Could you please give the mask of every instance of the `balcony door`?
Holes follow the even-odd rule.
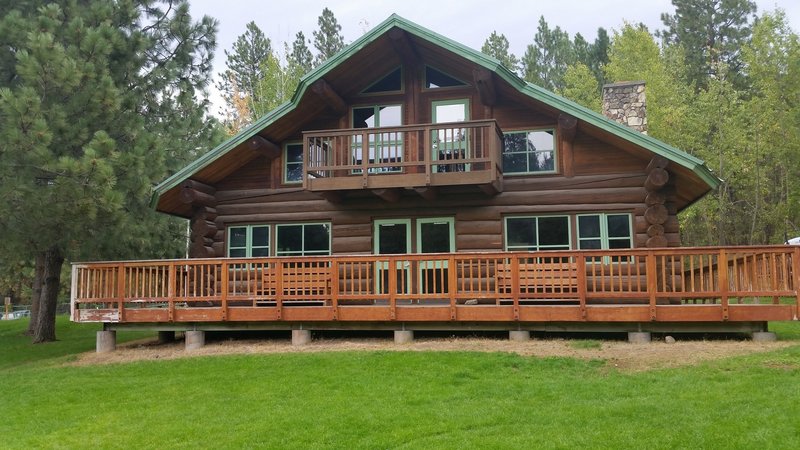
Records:
[[[470,158],[468,133],[466,128],[457,126],[437,128],[432,134],[432,161],[456,161]],[[469,99],[457,99],[455,100],[432,101],[432,119],[434,124],[461,123],[469,121]],[[470,170],[468,164],[454,162],[446,164],[438,163],[433,165],[433,172],[462,172]]]
[[[394,165],[403,161],[403,136],[401,131],[383,131],[366,133],[367,145],[367,157],[368,173],[388,173],[401,172],[403,167]],[[352,112],[353,128],[362,128],[366,129],[396,127],[402,125],[402,105],[378,105],[372,106],[354,107]],[[364,134],[355,134],[351,143],[353,165],[362,165],[364,156]],[[355,169],[353,173],[361,173],[362,169]]]
[[[386,220],[375,220],[374,225],[374,253],[379,255],[402,254],[411,253],[411,219],[388,219]],[[395,277],[397,284],[397,293],[407,293],[410,285],[409,261],[397,261],[393,268],[388,262],[379,261],[376,266],[377,293],[389,293],[389,277]]]

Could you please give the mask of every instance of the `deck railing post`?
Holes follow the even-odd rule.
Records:
[[[368,133],[362,131],[362,187],[368,187],[368,181],[369,151],[369,144]],[[376,156],[377,159],[377,153]]]
[[[118,303],[118,308],[119,320],[123,322],[124,316],[124,310],[125,288],[125,268],[124,263],[120,263],[117,267],[117,278],[116,295]]]
[[[70,317],[72,321],[78,321],[79,318],[77,317],[78,311],[77,303],[78,295],[78,265],[73,264],[71,268],[71,277],[70,300]]]
[[[513,310],[514,320],[518,322],[520,309],[519,308],[520,294],[519,271],[519,263],[520,255],[511,255],[511,290],[513,305]]]
[[[656,259],[657,257],[653,251],[648,251],[646,255],[646,269],[647,289],[649,300],[650,317],[652,321],[657,320],[657,307],[658,275],[657,263]]]
[[[397,288],[398,260],[392,257],[388,258],[386,271],[388,280],[388,286],[387,286],[389,298],[390,312],[390,320],[396,320],[396,298]],[[406,282],[405,278],[403,281]]]
[[[224,259],[220,267],[221,273],[221,291],[220,295],[221,297],[222,321],[227,321],[228,313],[228,304],[229,276],[229,262]]]
[[[578,284],[577,289],[579,297],[579,302],[582,320],[587,320],[586,300],[587,302],[587,276],[586,271],[587,267],[586,262],[586,256],[582,253],[578,253],[576,257],[577,279]]]
[[[722,317],[723,321],[727,321],[729,317],[729,300],[728,295],[729,291],[728,278],[728,263],[726,250],[723,248],[719,250],[717,268],[718,266],[719,295],[720,295],[722,311]]]
[[[174,261],[169,263],[168,270],[168,293],[167,291],[168,299],[167,297],[168,305],[168,314],[169,322],[174,322],[175,299],[176,293],[176,288],[178,281],[176,275],[177,272],[176,268],[176,264]]]
[[[448,281],[447,285],[450,304],[450,310],[451,320],[456,320],[456,304],[457,282],[457,269],[455,256],[451,254],[448,261]]]
[[[431,137],[433,132],[433,128],[426,127],[423,131],[423,147],[422,151],[423,157],[423,162],[425,170],[425,178],[426,186],[429,186],[431,183],[431,178],[432,168],[431,162],[432,156]]]
[[[331,262],[331,289],[330,296],[331,294],[332,316],[332,320],[338,320],[339,312],[339,305],[338,300],[340,287],[339,268],[339,263],[337,259],[333,259]]]
[[[276,320],[282,320],[283,282],[284,263],[281,259],[276,259],[274,267],[275,273],[274,275],[276,288],[275,292],[276,308]]]

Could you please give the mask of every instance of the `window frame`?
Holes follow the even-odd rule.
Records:
[[[503,176],[514,176],[545,175],[558,174],[560,169],[559,158],[559,153],[557,134],[557,129],[553,127],[545,127],[543,128],[535,128],[505,131],[503,134],[503,146],[501,154],[501,159],[505,160],[506,151],[505,136],[513,134],[525,134],[539,132],[548,132],[552,131],[552,136],[553,146],[552,150],[534,150],[533,154],[552,152],[553,156],[553,170],[530,171],[529,156],[532,152],[527,150],[527,144],[525,152],[508,152],[515,154],[526,154],[526,165],[528,170],[523,172],[508,172],[503,166]]]
[[[331,222],[301,222],[299,223],[279,223],[274,225],[275,229],[274,248],[273,256],[280,257],[288,257],[321,256],[330,256],[332,253],[332,229]],[[320,225],[327,226],[328,234],[327,253],[321,253],[315,250],[314,253],[309,253],[309,251],[305,249],[305,226]],[[289,227],[291,226],[298,226],[302,227],[301,235],[302,237],[302,250],[299,252],[283,252],[279,251],[279,234],[281,228]]]
[[[515,251],[546,251],[550,250],[561,251],[573,250],[573,226],[570,214],[542,214],[540,215],[511,215],[503,217],[503,239],[504,251],[514,252]],[[567,248],[555,248],[558,247],[564,247],[563,245],[553,246],[555,245],[541,246],[539,236],[539,218],[562,218],[566,219],[567,231]],[[536,223],[536,228],[535,226],[537,241],[534,249],[531,249],[531,246],[513,246],[509,247],[508,240],[509,236],[508,229],[508,219],[534,219]]]
[[[604,212],[602,213],[584,213],[576,215],[576,242],[578,250],[596,250],[594,249],[581,249],[581,241],[600,239],[600,250],[622,250],[626,248],[634,248],[634,240],[633,217],[632,213],[618,212]],[[609,240],[620,241],[626,238],[618,237],[609,237],[608,232],[608,218],[613,216],[626,216],[628,228],[628,241],[629,247],[612,249],[609,245]],[[581,237],[580,224],[580,217],[599,217],[600,231],[600,236],[585,237]]]
[[[283,147],[283,166],[282,164],[283,175],[282,179],[284,184],[289,184],[294,185],[303,183],[304,169],[304,146],[302,141],[291,141],[285,143]],[[301,169],[301,175],[300,180],[288,180],[288,167],[290,162],[288,160],[288,148],[291,146],[300,146],[301,158],[300,163],[294,162],[290,164],[295,165],[299,165]]]
[[[431,65],[425,64],[422,69],[422,91],[438,91],[456,89],[462,89],[471,87],[471,84],[457,77],[452,75],[448,72]],[[449,77],[463,84],[460,85],[450,86],[446,86],[428,87],[428,70],[429,68]]]
[[[399,65],[388,71],[371,83],[357,94],[357,96],[375,96],[399,94],[403,94],[405,91],[405,71],[403,65]],[[365,92],[383,80],[398,69],[400,70],[400,90],[387,91]]]
[[[383,127],[380,117],[382,108],[395,107],[399,107],[400,113],[400,125],[390,125],[390,127],[402,127],[404,122],[404,104],[401,102],[388,102],[386,103],[375,103],[352,106],[350,111],[351,125],[351,129],[364,130],[377,130]],[[367,134],[374,135],[374,141],[369,143],[368,149],[370,153],[374,153],[374,163],[381,158],[384,149],[396,149],[399,153],[398,157],[401,164],[404,160],[405,154],[405,143],[403,139],[403,133],[388,133],[375,132]],[[368,109],[372,108],[375,119],[375,127],[357,128],[355,122],[355,110],[360,109]],[[369,173],[403,173],[403,166],[392,167],[376,168],[370,169]],[[356,151],[362,150],[362,144],[356,140],[355,134],[351,139],[351,154],[353,158],[353,164],[356,165]],[[381,139],[384,134],[396,134],[399,140],[389,140],[385,142]],[[360,174],[362,169],[353,169],[352,174]],[[363,153],[361,156],[363,164]],[[367,155],[368,158],[372,155]]]
[[[249,224],[247,225],[232,225],[227,227],[226,240],[226,256],[229,258],[253,258],[252,253],[254,248],[267,249],[268,256],[257,256],[260,257],[272,256],[272,235],[271,226],[268,224]],[[253,246],[253,228],[265,228],[267,231],[267,246]],[[245,247],[231,247],[231,236],[234,229],[245,229]],[[245,250],[245,256],[231,256],[231,251],[243,249]]]

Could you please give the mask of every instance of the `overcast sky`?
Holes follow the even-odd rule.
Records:
[[[594,40],[598,27],[604,27],[611,33],[613,29],[619,29],[625,21],[646,24],[651,31],[661,28],[660,13],[675,12],[670,0],[569,0],[547,1],[537,0],[505,1],[467,0],[397,0],[393,1],[331,0],[327,1],[305,0],[189,0],[193,16],[209,15],[220,21],[214,67],[215,75],[224,70],[225,60],[223,50],[229,50],[237,37],[245,32],[245,24],[253,20],[271,40],[274,49],[283,52],[283,42],[292,42],[296,33],[302,30],[309,40],[317,26],[317,18],[326,6],[332,10],[342,28],[345,43],[350,43],[394,13],[479,51],[486,38],[495,30],[509,38],[511,52],[522,57],[527,45],[533,42],[539,18],[542,14],[552,29],[558,25],[572,36],[580,32],[590,43]],[[776,6],[785,10],[793,30],[800,31],[800,0],[756,0],[760,12],[774,10]]]

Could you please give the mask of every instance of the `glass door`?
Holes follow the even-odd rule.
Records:
[[[425,254],[440,253],[451,253],[455,251],[454,227],[454,218],[425,218],[417,220],[417,252]],[[420,292],[428,294],[433,293],[448,293],[448,259],[443,254],[442,258],[420,261],[419,270]]]
[[[469,159],[468,129],[461,127],[460,126],[437,128],[432,134],[432,161],[449,161]],[[434,124],[459,123],[469,120],[469,99],[458,99],[456,100],[432,101],[432,118]],[[447,164],[436,164],[432,167],[434,172],[463,172],[469,170],[468,164],[454,162]]]
[[[406,254],[411,253],[411,219],[388,219],[386,220],[375,220],[374,225],[374,254]],[[387,261],[379,261],[376,266],[377,293],[388,293],[389,277],[394,275],[397,281],[398,293],[408,293],[410,285],[409,269],[410,265],[409,261],[398,261],[392,268]]]

